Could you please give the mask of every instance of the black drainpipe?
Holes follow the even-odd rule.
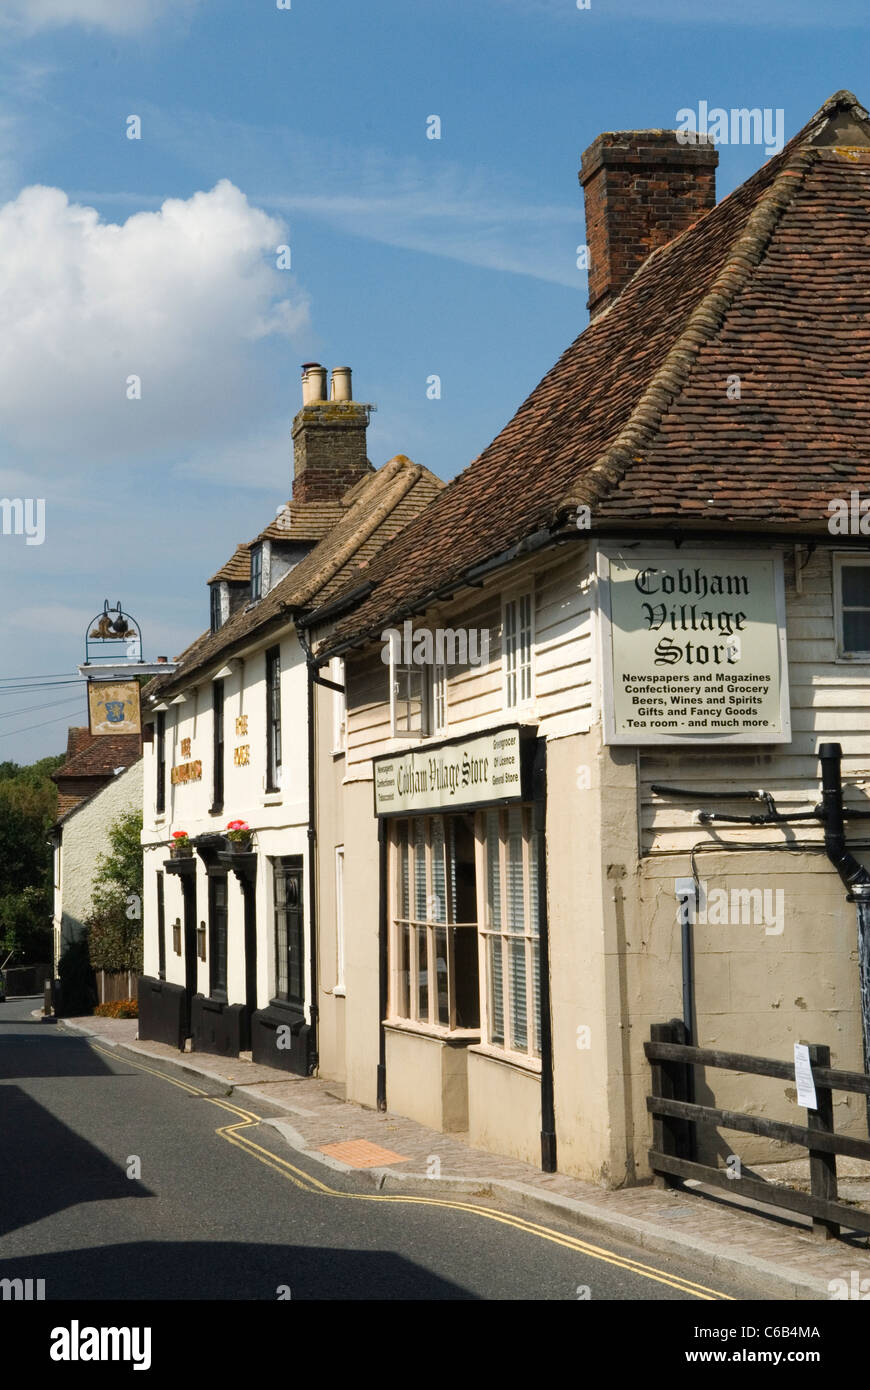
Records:
[[[822,784],[822,806],[825,834],[825,847],[828,858],[837,870],[848,890],[870,884],[870,872],[861,866],[852,854],[846,849],[844,827],[841,768],[842,749],[840,743],[823,743],[819,749]]]

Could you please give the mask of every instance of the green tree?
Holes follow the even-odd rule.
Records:
[[[108,830],[110,852],[100,857],[93,883],[91,913],[86,923],[88,930],[87,939],[91,964],[94,968],[109,971],[142,971],[142,913],[143,857],[141,844],[142,812],[137,810],[123,813]]]
[[[41,963],[51,959],[52,873],[52,853],[49,838],[51,828],[57,816],[57,790],[49,774],[64,762],[61,754],[24,767],[9,761],[0,763],[0,963],[14,951],[13,964]]]

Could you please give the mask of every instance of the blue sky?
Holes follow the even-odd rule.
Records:
[[[208,623],[206,580],[240,542],[256,534],[290,493],[290,422],[300,403],[299,365],[306,360],[353,367],[356,398],[374,402],[368,455],[376,466],[401,451],[449,479],[481,451],[586,322],[586,276],[575,264],[585,225],[577,174],[581,153],[601,130],[674,126],[682,107],[782,107],[787,138],[839,87],[870,103],[870,13],[865,0],[731,0],[592,0],[588,11],[567,0],[298,0],[287,10],[262,0],[3,0],[0,17],[0,498],[46,498],[45,543],[0,534],[0,757],[25,761],[62,749],[67,723],[85,722],[84,703],[68,690],[13,690],[10,678],[76,673],[86,624],[107,597],[120,600],[142,623],[147,657],[176,654]],[[762,148],[721,146],[717,190],[723,197],[765,160]],[[442,377],[442,399],[426,399],[430,374]],[[278,270],[276,250],[290,245],[293,269]],[[425,138],[430,115],[441,117],[442,139]],[[141,377],[142,400],[127,400],[126,381]],[[141,119],[141,140],[126,138],[131,115]]]

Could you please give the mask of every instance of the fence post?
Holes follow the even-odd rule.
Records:
[[[810,1062],[813,1069],[817,1103],[817,1109],[807,1109],[807,1128],[834,1134],[832,1089],[821,1085],[815,1077],[815,1067],[830,1068],[830,1048],[826,1045],[810,1044],[808,1049]],[[836,1154],[815,1150],[809,1147],[810,1189],[812,1195],[832,1201],[837,1201]],[[824,1241],[840,1235],[840,1226],[838,1222],[812,1217],[812,1229],[815,1237]]]
[[[675,1117],[653,1114],[653,1151],[674,1156],[685,1156],[687,1122]],[[685,1068],[683,1064],[653,1060],[651,1064],[651,1095],[655,1098],[685,1100]],[[667,1023],[651,1025],[650,1042],[677,1043],[684,1041],[682,1027],[676,1019]],[[661,1188],[673,1186],[678,1180],[671,1175],[654,1174],[654,1186]]]

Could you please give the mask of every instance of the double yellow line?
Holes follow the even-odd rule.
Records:
[[[235,1117],[234,1122],[217,1127],[215,1133],[270,1168],[303,1192],[348,1201],[410,1204],[450,1209],[499,1223],[675,1289],[691,1297],[707,1301],[734,1300],[728,1295],[673,1274],[667,1273],[516,1215],[468,1202],[442,1197],[430,1197],[419,1195],[351,1193],[332,1188],[254,1141],[245,1131],[261,1124],[261,1118],[219,1097],[211,1096],[201,1089],[123,1055],[123,1059],[89,1039],[92,1047],[102,1054],[155,1076],[226,1111]]]

